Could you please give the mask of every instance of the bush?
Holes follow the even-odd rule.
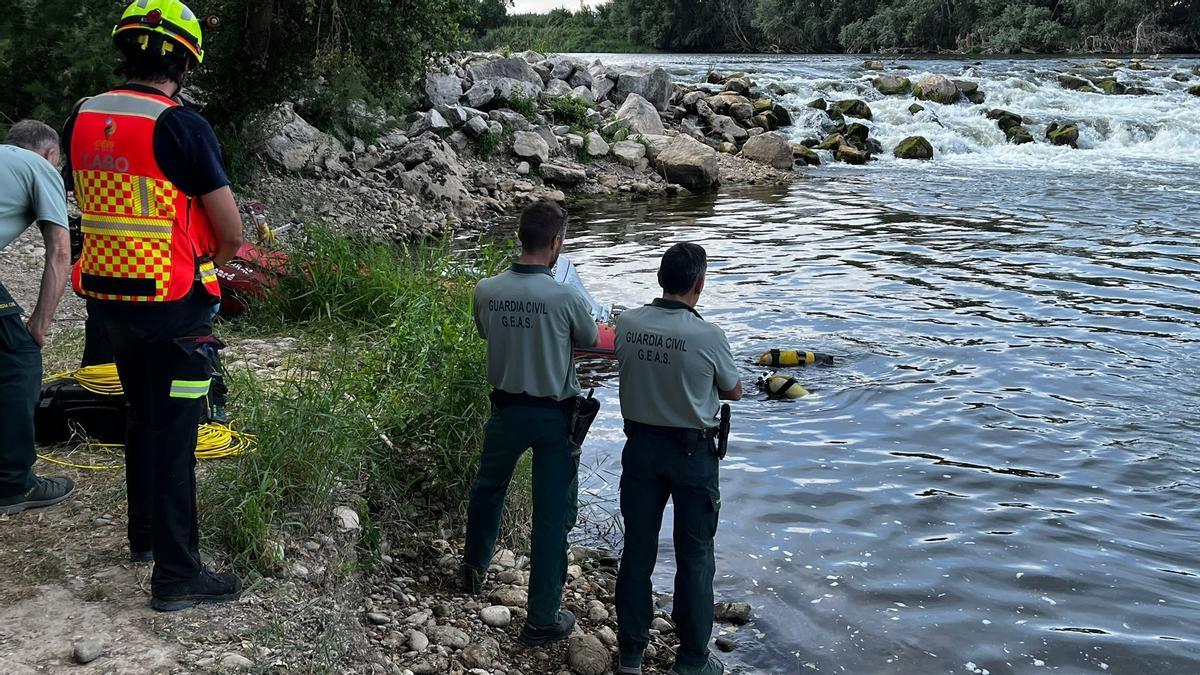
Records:
[[[590,130],[591,126],[587,116],[588,112],[594,108],[593,104],[578,96],[572,94],[568,94],[554,98],[550,102],[551,114],[556,121],[570,126],[576,130]]]
[[[508,99],[507,103],[509,108],[520,114],[532,123],[536,123],[538,115],[538,103],[535,97],[529,96],[518,90],[514,89]]]

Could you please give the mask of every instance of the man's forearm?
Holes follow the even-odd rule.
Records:
[[[30,324],[36,326],[43,334],[48,329],[63,295],[70,275],[70,259],[68,253],[57,251],[52,252],[48,249],[37,302],[33,312],[30,317]]]

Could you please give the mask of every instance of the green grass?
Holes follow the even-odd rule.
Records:
[[[485,343],[477,337],[471,313],[471,297],[476,279],[495,271],[507,257],[492,248],[470,257],[454,254],[443,244],[411,249],[354,241],[320,229],[309,232],[306,244],[292,251],[293,269],[269,298],[258,304],[242,330],[325,336],[320,348],[308,349],[306,367],[279,381],[265,382],[246,372],[235,374],[231,383],[237,427],[258,435],[258,450],[216,467],[202,484],[204,532],[242,568],[267,574],[279,571],[277,543],[330,525],[335,505],[355,507],[363,522],[362,544],[369,550],[379,545],[381,524],[398,520],[456,518],[461,515],[481,445],[484,422],[490,413],[485,375]],[[512,503],[513,521],[524,517],[526,476],[518,477]],[[519,541],[522,528],[511,528]]]
[[[509,97],[507,102],[509,108],[525,117],[530,123],[536,123],[538,116],[538,103],[535,97],[526,95],[521,91],[514,89]]]

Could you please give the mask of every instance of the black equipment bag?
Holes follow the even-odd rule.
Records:
[[[97,442],[119,444],[125,442],[127,406],[124,395],[113,396],[97,394],[84,388],[75,379],[65,378],[43,384],[40,401],[35,409],[35,435],[37,444],[50,445],[68,442],[76,435],[81,434]]]

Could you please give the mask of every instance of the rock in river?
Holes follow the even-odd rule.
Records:
[[[894,150],[894,156],[899,159],[924,160],[932,159],[934,153],[934,149],[929,141],[923,137],[919,136],[912,136],[901,141]]]
[[[945,104],[952,104],[957,101],[959,94],[959,89],[952,81],[942,75],[928,75],[917,82],[914,88],[914,96],[919,99]]]
[[[870,120],[873,117],[871,108],[863,101],[856,99],[850,99],[837,102],[833,104],[831,109],[849,117],[856,117]]]
[[[748,603],[740,602],[719,602],[714,604],[714,617],[717,622],[727,622],[737,625],[743,625],[749,622],[752,611],[751,607]]]
[[[1076,149],[1079,136],[1077,125],[1069,123],[1061,125],[1057,123],[1051,123],[1046,131],[1046,137],[1052,144],[1060,146],[1069,146]]]
[[[742,156],[753,161],[782,170],[788,170],[792,168],[794,163],[793,153],[788,142],[782,135],[775,133],[765,133],[748,139],[742,149]]]
[[[679,135],[657,156],[656,163],[661,174],[670,182],[679,184],[694,192],[703,191],[718,187],[720,180],[716,151],[707,145],[687,136]]]
[[[907,77],[888,75],[884,75],[875,79],[873,82],[874,87],[883,94],[888,95],[904,95],[909,93],[911,89],[911,81]]]

